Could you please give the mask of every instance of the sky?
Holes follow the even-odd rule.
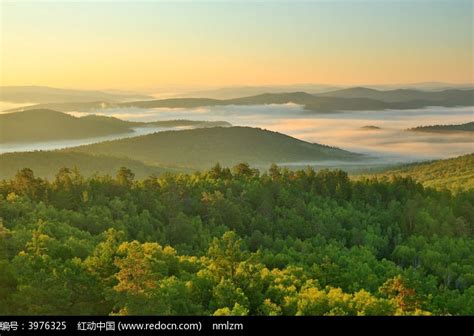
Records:
[[[300,83],[315,83],[351,85],[409,83],[437,81],[453,83],[473,83],[473,59],[473,1],[455,0],[306,1],[114,1],[48,1],[0,0],[0,85],[42,85],[58,87],[92,89],[139,89],[170,86],[207,87],[246,85],[280,85]]]

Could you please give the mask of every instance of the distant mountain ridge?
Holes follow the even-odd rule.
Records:
[[[303,92],[277,93],[267,93],[254,96],[222,100],[203,98],[178,98],[120,103],[118,106],[150,108],[164,107],[171,108],[187,108],[207,106],[236,105],[279,104],[293,103],[303,105],[306,110],[316,112],[330,112],[346,110],[372,110],[395,109],[409,109],[430,106],[474,106],[474,90],[448,90],[437,92],[427,92],[412,90],[381,91],[364,88],[356,88],[354,89],[339,90],[332,93],[334,97],[329,93],[314,95]]]
[[[252,96],[267,93],[274,93],[297,92],[303,91],[312,94],[317,94],[350,88],[348,85],[335,85],[310,83],[304,84],[279,85],[257,86],[240,86],[216,88],[175,94],[173,98],[193,98],[204,97],[216,99],[230,99],[248,96]],[[362,85],[362,87],[378,90],[385,90],[408,89],[426,91],[437,91],[455,89],[474,89],[474,84],[464,83],[466,84],[435,82],[419,82],[421,83],[389,84],[369,85],[371,84]]]
[[[89,103],[68,103],[35,105],[15,109],[10,111],[15,111],[36,108],[49,108],[62,111],[90,111],[109,107],[124,108],[194,108],[210,106],[245,105],[278,104],[292,103],[301,105],[309,112],[325,112],[396,109],[413,109],[434,106],[452,107],[457,106],[474,106],[474,90],[458,90],[458,89],[429,92],[408,89],[383,91],[366,88],[351,88],[314,95],[304,92],[268,93],[245,97],[226,99],[198,98],[170,98],[166,99],[133,101],[118,103],[95,102]]]
[[[363,87],[354,87],[356,88],[351,88],[318,94],[317,96],[324,97],[349,98],[367,98],[391,103],[413,101],[425,101],[457,103],[461,105],[469,104],[474,105],[474,90],[468,90],[453,89],[438,91],[423,91],[411,89],[399,89],[382,91]]]
[[[0,114],[0,143],[13,143],[61,140],[90,138],[109,135],[127,133],[133,132],[133,127],[145,126],[166,127],[213,127],[217,126],[224,127],[231,126],[229,123],[222,121],[205,122],[207,121],[173,120],[150,122],[131,122],[111,117],[92,115],[94,116],[76,117],[57,111],[44,109],[40,110],[29,110],[22,112]]]
[[[194,98],[205,97],[215,99],[231,99],[243,97],[259,95],[265,93],[274,93],[297,92],[307,92],[313,94],[332,91],[342,88],[341,86],[336,85],[314,84],[295,84],[291,85],[282,85],[260,86],[243,86],[227,87],[188,92],[177,94],[173,98]]]

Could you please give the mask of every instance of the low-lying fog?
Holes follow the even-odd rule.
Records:
[[[90,114],[99,114],[132,121],[151,121],[181,119],[219,121],[227,121],[236,126],[245,126],[258,127],[283,133],[304,140],[338,147],[351,151],[368,154],[378,157],[380,163],[395,163],[452,157],[474,151],[474,136],[468,132],[444,133],[410,132],[405,129],[420,126],[442,124],[458,124],[474,121],[474,107],[464,107],[448,108],[434,107],[411,110],[361,111],[321,113],[307,112],[299,105],[287,104],[283,105],[222,106],[188,109],[178,109],[160,108],[152,109],[130,108],[115,108],[98,110],[91,113],[71,112],[72,115],[79,116]],[[70,147],[102,141],[151,133],[170,129],[161,128],[139,127],[130,133],[84,140],[58,141],[54,142],[1,146],[0,152],[21,151]],[[364,129],[363,126],[374,126],[380,129]]]
[[[43,150],[53,150],[74,147],[106,141],[145,135],[172,129],[183,129],[176,127],[171,128],[157,127],[136,127],[132,128],[132,132],[103,136],[83,139],[60,140],[35,142],[29,143],[28,142],[22,143],[14,143],[0,144],[0,154],[4,153],[19,152]]]
[[[146,109],[135,108],[102,110],[97,113],[133,121],[146,121],[179,119],[227,121],[233,125],[258,127],[283,133],[304,140],[338,147],[348,150],[380,157],[392,162],[398,162],[445,158],[474,152],[474,136],[468,132],[444,133],[410,132],[405,130],[413,127],[440,124],[459,124],[474,121],[474,107],[462,107],[450,108],[434,107],[410,110],[356,111],[333,113],[317,113],[306,111],[299,105],[287,104],[285,105],[222,106],[188,109],[170,109],[166,108]],[[364,129],[363,126],[375,126],[381,129]],[[71,113],[77,116],[86,114],[82,113]]]

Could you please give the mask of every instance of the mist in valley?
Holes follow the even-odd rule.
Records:
[[[179,108],[175,109],[165,108],[144,109],[134,108],[107,109],[93,112],[99,114],[132,121],[149,121],[181,119],[219,121],[224,120],[235,126],[258,127],[286,134],[302,140],[338,147],[347,150],[370,155],[373,163],[397,163],[446,158],[469,153],[474,150],[472,132],[441,133],[415,132],[406,130],[418,126],[442,124],[459,124],[473,121],[474,107],[464,107],[448,108],[434,107],[412,110],[354,111],[331,113],[315,113],[304,110],[302,106],[294,104],[283,105],[220,106],[189,109]],[[86,115],[88,113],[70,113],[76,116]],[[366,130],[365,126],[376,126]]]
[[[56,150],[86,145],[95,143],[139,136],[174,129],[182,129],[182,127],[156,127],[148,126],[146,127],[134,127],[131,132],[110,135],[90,138],[82,139],[75,139],[48,141],[28,142],[14,143],[0,144],[0,154],[6,153],[19,152],[42,151]]]
[[[341,148],[350,151],[369,155],[364,163],[320,162],[300,162],[284,165],[291,166],[310,165],[351,169],[355,167],[368,166],[372,167],[426,160],[447,158],[473,152],[474,137],[471,132],[437,133],[407,131],[407,129],[420,126],[443,124],[460,124],[473,121],[474,107],[460,107],[452,108],[432,107],[421,109],[407,110],[355,111],[324,113],[316,113],[305,110],[302,106],[290,103],[279,105],[220,106],[193,108],[108,108],[95,110],[89,113],[79,112],[72,112],[68,114],[78,117],[94,114],[119,118],[123,120],[144,122],[183,119],[230,122],[234,126],[242,126],[257,127],[282,133],[302,140]],[[132,132],[86,139],[28,143],[8,144],[0,145],[0,153],[25,151],[61,149],[99,142],[154,133],[169,130],[179,130],[183,127],[146,127],[134,127]]]

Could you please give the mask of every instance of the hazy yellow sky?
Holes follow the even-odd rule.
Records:
[[[269,1],[251,2],[247,1],[177,2],[169,3],[158,1],[131,2],[89,1],[83,3],[70,1],[49,2],[1,1],[1,67],[0,80],[2,85],[45,85],[59,87],[137,89],[172,86],[218,86],[308,83],[345,84],[378,84],[438,81],[457,83],[473,82],[473,19],[472,2],[463,0],[443,1],[308,1]]]

